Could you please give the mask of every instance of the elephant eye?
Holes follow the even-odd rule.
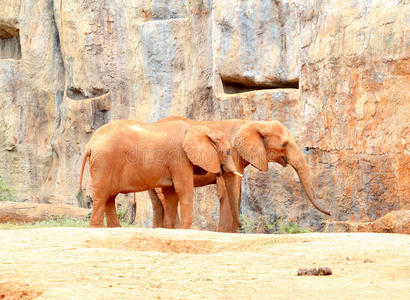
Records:
[[[288,142],[284,142],[282,146],[282,148],[286,148],[288,144]]]

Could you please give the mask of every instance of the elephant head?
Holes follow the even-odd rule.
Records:
[[[186,133],[183,148],[189,160],[195,165],[200,167],[208,172],[215,173],[219,173],[222,167],[225,172],[229,172],[236,173],[237,171],[231,155],[231,147],[223,133],[217,130],[204,126],[196,126],[188,129]]]
[[[301,150],[299,148],[289,130],[278,121],[270,121],[266,122],[250,122],[241,126],[234,138],[234,145],[243,159],[244,159],[258,169],[265,172],[268,168],[268,162],[276,162],[285,167],[288,163],[294,168],[297,173],[308,198],[314,207],[325,214],[330,215],[328,211],[318,206],[315,202],[315,195],[310,174],[308,165]]]
[[[243,176],[237,170],[232,158],[231,146],[222,132],[205,126],[196,126],[187,130],[183,147],[188,159],[194,164],[209,172],[218,174],[217,179],[218,188],[225,188],[225,183],[221,175],[222,171],[234,173],[239,176]],[[234,199],[229,199],[233,220],[240,225],[239,216]]]

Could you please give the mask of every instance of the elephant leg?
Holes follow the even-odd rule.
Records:
[[[183,172],[182,176],[173,177],[173,182],[176,194],[178,195],[180,206],[181,214],[180,227],[183,229],[190,229],[192,225],[193,201],[194,196],[193,175],[193,170],[189,171]]]
[[[154,190],[149,190],[148,193],[151,200],[153,212],[153,228],[164,227],[164,208],[162,203],[156,191]]]
[[[106,203],[105,208],[105,213],[107,225],[107,227],[121,227],[118,217],[117,212],[116,214],[115,200],[117,195],[113,195],[115,196],[110,197]]]
[[[133,195],[133,199],[131,203],[131,214],[129,222],[130,225],[134,223],[136,216],[136,194],[134,191]]]
[[[164,208],[164,224],[165,228],[176,228],[177,222],[177,217],[178,201],[179,201],[177,193],[175,191],[174,187],[167,187],[162,189],[162,192],[164,196],[164,202],[165,202],[163,206]]]
[[[93,191],[93,206],[92,215],[90,221],[90,227],[104,227],[104,215],[107,199],[108,201],[109,196],[107,196],[103,193],[97,191]]]
[[[221,176],[223,176],[225,183],[225,191],[227,195],[220,197],[220,216],[219,220],[218,231],[223,232],[238,232],[239,224],[233,219],[232,214],[231,207],[229,203],[230,198],[234,200],[231,202],[238,206],[238,215],[240,211],[241,189],[241,178],[231,173],[225,173]]]

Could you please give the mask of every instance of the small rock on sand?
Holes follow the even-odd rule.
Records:
[[[304,276],[308,275],[317,276],[323,276],[330,275],[332,274],[332,270],[328,267],[319,267],[318,269],[314,268],[306,269],[308,268],[299,268],[297,274],[299,276]]]

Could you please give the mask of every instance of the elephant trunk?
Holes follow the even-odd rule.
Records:
[[[237,169],[231,155],[230,155],[224,160],[223,161],[220,157],[220,161],[221,161],[223,165],[223,169],[225,172],[232,173],[238,173]]]
[[[308,165],[301,150],[295,145],[289,145],[288,149],[287,162],[294,168],[298,175],[303,187],[306,194],[309,200],[316,209],[325,214],[330,216],[330,212],[322,208],[315,203],[315,193],[313,187]]]
[[[224,201],[229,201],[230,210],[232,215],[233,223],[235,227],[241,227],[242,225],[240,221],[239,214],[238,206],[235,202],[235,198],[229,195],[228,196],[228,192],[226,188],[226,184],[222,174],[219,174],[216,178],[218,197],[219,198],[221,203]]]
[[[234,226],[241,227],[242,225],[240,221],[239,212],[237,204],[236,205],[235,200],[233,197],[229,197],[228,193],[226,189],[225,182],[225,181],[220,173],[216,178],[217,183],[218,195],[219,199],[222,199],[222,197],[228,197],[229,203],[231,210]],[[232,173],[236,176],[242,177],[243,175],[242,173],[238,172],[237,168],[235,164],[231,155],[229,155],[225,161],[223,163],[223,169],[225,172]]]

